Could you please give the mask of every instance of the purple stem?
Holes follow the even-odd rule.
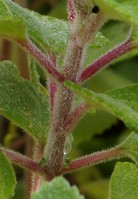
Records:
[[[89,108],[89,106],[85,104],[81,104],[81,105],[74,109],[69,115],[65,123],[65,129],[64,129],[67,133],[72,131],[76,127],[78,123],[81,119],[87,112]]]
[[[74,22],[75,16],[76,15],[73,7],[72,0],[67,0],[68,6],[68,18],[71,23]]]
[[[45,174],[45,169],[40,167],[39,163],[34,161],[29,158],[25,156],[23,156],[23,155],[13,151],[6,149],[2,147],[0,147],[0,151],[4,153],[9,159],[12,163],[17,165],[25,169],[31,171],[29,172],[34,172],[44,176]]]
[[[118,148],[117,147],[115,148],[111,148],[110,150],[106,150],[104,151],[98,152],[88,155],[85,156],[77,159],[71,162],[68,167],[64,169],[63,173],[67,173],[75,171],[79,169],[83,169],[82,168],[91,166],[95,164],[101,163],[112,159],[119,158],[123,156],[125,156],[124,152]]]
[[[77,79],[78,84],[79,83],[84,82],[84,81],[89,79],[90,78],[98,71],[104,68],[105,68],[105,66],[110,64],[113,61],[120,56],[126,53],[132,49],[134,48],[134,47],[131,41],[129,40],[126,41],[113,49],[108,52],[102,56],[92,64],[89,66],[84,70],[83,70]]]
[[[37,48],[37,46],[29,39],[28,38],[26,42],[18,41],[18,43],[30,53],[36,60],[39,64],[45,67],[45,68],[48,72],[50,74],[57,80],[60,82],[64,81],[64,76],[61,74],[60,73],[56,68],[52,61],[50,61],[42,51]]]

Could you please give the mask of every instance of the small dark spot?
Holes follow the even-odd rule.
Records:
[[[99,7],[98,6],[94,6],[92,9],[92,13],[96,13],[95,14],[99,13]]]

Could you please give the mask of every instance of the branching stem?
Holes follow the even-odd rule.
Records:
[[[75,15],[76,15],[73,7],[72,0],[67,0],[68,6],[68,18],[71,23],[74,21],[75,17]]]
[[[35,173],[33,173],[32,176],[31,180],[32,178],[32,183],[31,192],[37,192],[39,189],[43,181],[43,180],[42,176],[39,175]],[[34,153],[33,158],[34,160],[39,162],[43,154],[43,149],[42,145],[38,143],[34,143],[34,151],[33,149]]]
[[[110,150],[106,150],[99,152],[98,152],[88,155],[85,156],[77,159],[71,162],[68,167],[64,169],[63,173],[67,173],[75,171],[79,169],[80,169],[91,166],[95,164],[101,163],[106,161],[111,160],[116,158],[120,158],[125,156],[125,153],[120,149],[116,147],[117,148],[111,148]]]
[[[67,124],[71,118],[69,118],[70,114],[72,111],[72,107],[73,103],[74,95],[70,90],[66,88],[61,84],[57,84],[57,89],[56,94],[54,100],[54,104],[51,123],[51,129],[49,133],[48,140],[45,153],[46,153],[46,158],[47,168],[49,179],[51,179],[56,176],[60,175],[63,170],[64,160],[64,150],[66,138],[69,132],[67,132],[68,130]],[[64,61],[64,78],[67,80],[75,81],[77,76],[81,69],[84,62],[86,47],[89,40],[94,40],[96,33],[102,25],[103,21],[101,14],[95,15],[88,13],[83,12],[88,16],[81,18],[81,16],[76,16],[75,21],[71,24],[70,31],[70,37]],[[86,27],[82,20],[87,21]],[[80,24],[74,29],[76,23]],[[80,14],[79,10],[76,14]],[[78,120],[80,119],[78,116]],[[87,34],[87,39],[86,37]]]
[[[31,172],[34,172],[40,175],[45,176],[45,172],[46,172],[44,168],[40,167],[39,163],[34,161],[27,157],[16,152],[6,149],[2,147],[0,147],[0,151],[4,153],[9,159],[13,164],[18,165],[23,168]]]
[[[62,82],[64,79],[63,75],[59,72],[58,71],[54,65],[53,62],[50,61],[42,51],[38,48],[37,47],[28,37],[27,41],[23,42],[19,41],[18,42],[23,48],[23,49],[27,50],[34,59],[42,66],[44,66],[44,67],[47,71],[50,74],[57,80],[60,82]]]
[[[81,105],[77,107],[69,114],[68,118],[65,123],[65,131],[68,132],[72,132],[73,128],[74,130],[76,126],[80,120],[87,112],[89,108],[89,106],[85,104],[81,104]]]
[[[85,82],[83,81],[87,80],[92,77],[95,73],[100,71],[100,70],[104,68],[112,62],[117,58],[133,49],[134,47],[135,49],[135,45],[133,48],[133,45],[131,41],[129,40],[126,41],[113,49],[109,51],[109,52],[105,54],[97,60],[92,64],[89,66],[83,71],[81,73],[78,77],[77,80],[78,83]]]

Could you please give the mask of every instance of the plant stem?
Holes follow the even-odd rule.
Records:
[[[75,17],[75,12],[73,7],[72,0],[67,0],[68,6],[68,18],[71,23],[74,21]]]
[[[69,132],[66,132],[67,129],[65,128],[66,122],[67,121],[71,111],[72,111],[72,107],[74,95],[70,90],[64,87],[61,83],[57,83],[57,89],[54,101],[54,105],[53,110],[51,122],[51,130],[49,133],[48,140],[46,148],[46,158],[47,168],[49,179],[49,180],[55,177],[56,176],[60,175],[63,169],[64,159],[64,148],[66,138]],[[94,15],[90,13],[86,16],[87,19],[86,28],[82,20],[86,21],[84,14],[82,19],[81,21],[81,16],[76,17],[74,22],[71,25],[70,29],[71,33],[70,34],[70,38],[69,42],[64,61],[64,78],[67,80],[76,81],[76,78],[83,64],[84,60],[87,43],[89,40],[93,40],[97,31],[100,27],[102,23],[102,18],[101,20],[102,15]],[[85,38],[86,36],[84,35],[87,35],[87,39]]]
[[[48,180],[50,180],[56,176],[60,175],[62,168],[63,170],[64,156],[64,148],[65,136],[63,135],[59,135],[51,131],[50,133],[49,131],[49,136],[46,148],[46,165],[48,173],[47,181]]]
[[[32,176],[32,183],[31,192],[35,192],[38,191],[41,185],[43,180],[42,176],[38,175],[37,173],[33,173]],[[43,154],[43,149],[42,145],[38,144],[40,143],[35,143],[34,146],[34,151],[33,149],[34,153],[33,159],[37,161],[38,162],[39,162]]]
[[[2,48],[0,54],[0,58],[1,62],[3,60],[9,59],[10,58],[10,54],[11,50],[10,52],[11,48],[11,43],[8,41],[3,39],[2,42]]]
[[[55,176],[59,175],[63,168],[64,160],[64,145],[66,138],[67,134],[65,131],[64,125],[72,108],[73,93],[60,84],[58,84],[55,98],[55,102],[54,104],[51,124],[52,128],[50,132],[46,149],[46,155],[47,169],[49,172],[49,178],[51,179]],[[64,68],[64,74],[66,79],[69,79],[73,80],[76,78],[77,72],[80,68],[81,62],[83,55],[83,49],[78,46],[71,40],[68,47],[65,59]]]
[[[85,104],[81,104],[81,105],[74,109],[69,115],[67,121],[66,119],[65,127],[64,127],[66,132],[70,132],[74,129],[75,129],[76,126],[82,117],[85,115],[89,108],[89,106]]]
[[[86,10],[84,1],[80,0],[72,0],[73,5],[74,3],[75,10],[78,14],[82,16],[86,16],[87,14],[87,8]]]
[[[57,89],[57,87],[55,83],[53,83],[55,82],[50,79],[52,78],[49,78],[49,84],[48,82],[49,87],[48,85],[49,89],[49,94],[50,102],[50,106],[51,112],[52,112],[54,104],[54,100]]]
[[[110,160],[117,158],[120,158],[125,156],[125,153],[117,147],[116,148],[112,148],[109,150],[107,150],[99,152],[94,153],[77,159],[71,162],[68,167],[63,170],[64,175],[66,173],[67,173],[75,171],[79,169],[81,169],[85,167],[89,167],[95,164],[97,164]]]
[[[31,172],[34,172],[40,175],[45,176],[45,171],[46,173],[45,169],[40,167],[39,163],[34,161],[29,158],[18,153],[4,148],[2,147],[0,147],[0,151],[4,153],[9,159],[12,163],[17,165]]]
[[[24,170],[24,179],[25,195],[26,199],[30,199],[31,197],[31,196],[30,188],[32,184],[31,175],[32,177],[32,172],[28,172],[27,170]],[[25,146],[24,144],[25,148],[25,156],[30,157],[28,158],[32,158],[33,152],[33,145],[34,141],[32,137],[27,134],[25,136],[26,140],[25,138]]]
[[[44,66],[44,67],[47,71],[50,74],[57,80],[60,82],[62,82],[64,79],[63,75],[58,72],[58,71],[53,64],[53,62],[51,62],[41,50],[37,48],[37,47],[30,39],[26,39],[28,40],[24,42],[20,41],[18,41],[19,44],[31,54],[40,65]]]
[[[111,50],[107,53],[101,57],[92,64],[89,66],[83,71],[81,73],[78,77],[77,80],[78,83],[84,82],[84,81],[89,79],[90,78],[97,72],[104,68],[117,58],[122,55],[128,52],[134,48],[132,42],[129,40],[126,41],[118,46]]]

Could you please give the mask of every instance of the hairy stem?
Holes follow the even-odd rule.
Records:
[[[91,166],[95,164],[97,164],[110,160],[117,158],[120,158],[125,156],[125,153],[123,151],[116,147],[117,148],[112,148],[109,150],[107,150],[99,152],[94,153],[77,159],[71,162],[68,167],[64,169],[63,173],[67,173],[75,171],[79,169],[83,169],[82,168]]]
[[[67,132],[66,126],[70,113],[72,110],[74,95],[70,90],[66,88],[60,83],[57,84],[57,89],[54,101],[54,105],[53,110],[51,121],[51,130],[49,134],[46,150],[46,158],[47,168],[49,179],[51,179],[56,176],[61,174],[62,169],[63,171],[64,157],[64,148],[66,138],[69,132]],[[74,21],[71,25],[70,30],[70,38],[69,42],[64,61],[64,78],[67,80],[76,81],[76,78],[81,69],[84,62],[85,53],[87,44],[90,40],[93,40],[97,31],[100,27],[102,23],[101,13],[100,15],[94,15],[90,13],[86,13],[86,17],[81,18],[81,16],[77,16]],[[84,22],[87,22],[85,27]],[[87,35],[87,39],[86,36],[84,36]]]
[[[84,82],[84,81],[89,79],[90,78],[97,72],[104,68],[117,58],[122,55],[128,52],[134,48],[132,42],[129,40],[126,41],[113,49],[101,57],[92,64],[89,66],[83,71],[81,73],[78,77],[77,80],[78,83]]]
[[[38,162],[36,162],[27,157],[20,154],[16,152],[6,149],[2,147],[0,147],[0,151],[4,153],[9,159],[12,163],[17,165],[31,172],[34,172],[40,175],[45,176],[45,169],[41,168]]]
[[[41,49],[38,49],[36,45],[29,39],[28,38],[26,42],[19,41],[18,43],[26,50],[31,54],[29,55],[32,55],[35,60],[46,69],[48,73],[52,75],[54,78],[60,82],[62,82],[64,79],[63,75],[58,72],[58,71],[53,64],[54,63],[50,61],[42,51],[39,50]]]
[[[37,174],[38,173],[33,173],[32,176],[32,183],[31,192],[35,192],[38,191],[41,185],[43,180],[42,178],[43,177]],[[42,145],[38,144],[40,143],[35,143],[34,146],[34,152],[33,159],[38,162],[39,162],[43,154],[43,149]]]
[[[84,4],[85,6],[84,1],[80,0],[72,0],[73,5],[74,3],[75,11],[82,16],[86,16],[87,14],[87,9],[85,9],[85,8]]]
[[[52,131],[48,134],[50,134],[47,144],[46,151],[46,165],[48,173],[47,181],[48,180],[50,180],[56,176],[60,175],[62,168],[63,170],[64,158],[64,148],[65,136],[61,135],[62,136],[57,135]]]
[[[2,40],[2,49],[0,53],[0,58],[1,62],[3,60],[9,59],[10,55],[11,50],[10,52],[11,48],[11,43],[10,42],[6,40]]]
[[[51,132],[49,133],[49,137],[46,150],[46,154],[47,168],[49,172],[49,177],[52,178],[55,176],[59,175],[63,168],[64,160],[64,144],[67,136],[65,130],[64,126],[72,107],[73,93],[64,87],[63,85],[59,84],[58,86],[57,84],[57,89],[55,99],[54,108],[53,106],[52,122],[51,126],[52,126]],[[79,47],[73,45],[69,45],[68,51],[68,55],[65,59],[65,70],[64,68],[65,74],[65,78],[71,78],[72,80],[75,79],[77,72],[76,72],[80,66],[80,61],[82,57],[82,49],[81,51]],[[72,65],[73,66],[75,67],[73,69]],[[75,57],[70,58],[73,56]]]
[[[50,105],[51,112],[52,112],[54,104],[54,100],[57,89],[57,87],[55,83],[53,83],[55,82],[51,80],[53,79],[49,78],[49,84],[48,82],[49,91]]]
[[[89,108],[89,106],[85,104],[83,104],[81,105],[76,108],[69,114],[68,118],[65,123],[65,127],[64,127],[66,131],[66,132],[70,132],[74,129],[75,129],[76,126],[81,119],[87,112]]]
[[[67,0],[68,6],[68,18],[71,23],[74,21],[75,17],[75,15],[76,15],[73,7],[72,0]]]

